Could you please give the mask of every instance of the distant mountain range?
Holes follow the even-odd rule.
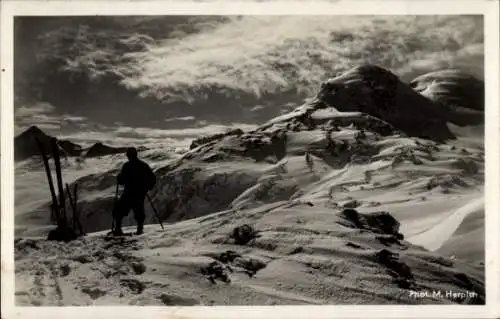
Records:
[[[51,140],[54,139],[56,140],[62,155],[68,157],[76,157],[80,156],[85,157],[96,157],[121,153],[126,152],[126,147],[114,147],[106,145],[100,142],[96,143],[86,149],[80,145],[67,140],[61,140],[47,134],[36,126],[30,126],[27,130],[15,137],[14,142],[14,157],[16,161],[24,160],[34,156],[39,156],[40,152],[35,140],[38,139],[47,153],[49,153]]]

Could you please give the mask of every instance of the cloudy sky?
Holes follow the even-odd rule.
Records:
[[[57,22],[53,18],[35,19],[20,18],[16,24],[15,51],[16,102],[15,107],[16,134],[33,124],[54,135],[70,138],[83,142],[102,141],[114,144],[127,143],[154,143],[159,141],[186,144],[193,138],[230,128],[249,128],[301,103],[305,97],[313,95],[322,81],[360,63],[370,62],[389,68],[406,80],[422,73],[455,66],[482,78],[483,42],[482,19],[478,17],[437,17],[388,16],[368,17],[294,16],[244,16],[240,17],[161,17],[143,18],[135,24],[127,17],[113,18],[113,26],[106,25],[76,18]],[[41,88],[36,94],[33,88]]]
[[[85,145],[100,141],[110,145],[114,145],[118,146],[132,143],[137,145],[163,143],[171,144],[174,146],[183,147],[188,146],[193,139],[206,135],[215,134],[225,130],[237,128],[246,129],[253,129],[256,125],[241,123],[235,123],[231,125],[214,124],[201,122],[196,122],[197,127],[187,127],[174,129],[170,128],[161,129],[149,127],[126,126],[117,122],[115,125],[108,125],[98,124],[99,120],[94,120],[84,117],[58,113],[54,106],[46,103],[42,103],[29,107],[20,107],[16,109],[15,121],[16,123],[16,134],[20,133],[28,127],[32,125],[36,125],[44,131],[57,136],[63,139],[70,139],[75,142]],[[165,123],[172,122],[195,122],[195,117],[178,117],[165,119]]]

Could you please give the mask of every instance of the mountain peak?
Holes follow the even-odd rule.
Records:
[[[38,127],[35,125],[30,126],[27,130],[28,131],[41,131],[39,132],[43,131]]]
[[[38,156],[40,151],[36,141],[38,140],[47,153],[52,147],[51,143],[53,139],[56,141],[60,148],[66,155],[73,156],[79,156],[81,152],[81,146],[69,141],[62,141],[53,136],[47,134],[34,124],[14,138],[14,151],[16,160],[23,160],[34,156]]]
[[[41,130],[38,126],[34,125],[32,125],[22,133],[18,136],[27,136],[25,135],[32,136],[32,135],[39,136],[48,136],[46,133]]]

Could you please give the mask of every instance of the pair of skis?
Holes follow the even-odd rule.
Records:
[[[63,186],[61,167],[59,146],[55,138],[51,139],[50,146],[55,164],[58,192],[59,190],[59,201],[56,193],[49,164],[49,160],[43,144],[36,136],[35,139],[42,157],[47,177],[52,200],[51,209],[51,214],[52,220],[56,220],[58,227],[64,227],[68,225],[68,220],[66,212],[66,193],[69,199],[70,205],[73,211],[72,225],[74,230],[78,229],[81,235],[85,235],[83,228],[79,220],[79,216],[77,208],[77,184],[75,184],[72,193],[68,184],[66,184],[66,192]]]

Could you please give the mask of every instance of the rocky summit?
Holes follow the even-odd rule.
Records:
[[[66,140],[60,140],[43,132],[41,129],[36,126],[32,126],[14,138],[14,159],[17,161],[27,159],[34,156],[40,156],[40,150],[37,144],[37,138],[47,154],[50,152],[51,146],[51,140],[55,139],[59,147],[61,153],[66,156],[78,156],[81,152],[81,146]]]
[[[447,113],[447,120],[455,124],[463,126],[470,125],[478,125],[484,123],[484,116],[485,94],[484,82],[472,76],[458,70],[443,70],[425,74],[416,78],[410,82],[410,86],[436,104]]]
[[[401,81],[390,71],[374,65],[363,65],[354,68],[338,76],[323,83],[318,98],[319,102],[343,112],[351,112],[356,111],[365,113],[385,121],[410,136],[420,137],[436,141],[444,141],[455,137],[446,125],[447,120],[446,114],[431,101],[423,96]]]

